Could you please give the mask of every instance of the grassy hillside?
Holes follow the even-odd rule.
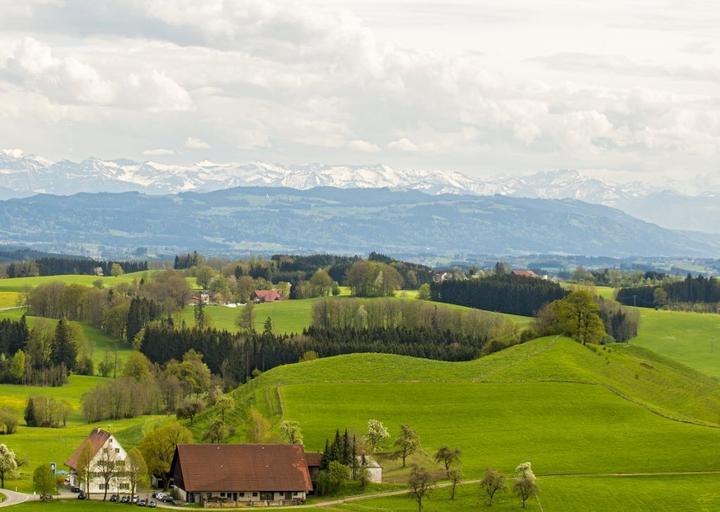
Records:
[[[720,377],[720,315],[685,312],[656,310],[644,308],[639,308],[641,315],[641,323],[638,337],[630,341],[632,345],[644,347],[666,356],[714,377]]]
[[[347,427],[361,434],[369,417],[381,420],[396,435],[402,422],[416,428],[428,453],[445,443],[462,449],[466,476],[478,477],[489,464],[508,471],[521,461],[531,460],[540,475],[654,471],[685,471],[720,470],[718,429],[671,420],[652,411],[691,421],[717,425],[720,400],[720,388],[714,380],[630,346],[597,353],[565,338],[548,338],[533,341],[472,362],[452,363],[378,354],[357,354],[324,359],[274,369],[234,393],[239,406],[232,419],[242,427],[244,409],[252,403],[277,425],[282,418],[298,421],[304,430],[306,446],[319,450],[335,429]],[[194,427],[200,431],[209,420],[208,414]],[[238,441],[244,434],[240,427]]]
[[[274,333],[298,333],[311,324],[312,320],[312,307],[320,298],[315,299],[291,300],[257,304],[255,308],[256,317],[255,324],[257,330],[261,331],[267,316],[272,319]],[[208,306],[205,310],[212,320],[212,325],[217,328],[233,331],[237,330],[235,322],[239,315],[242,307],[236,308],[231,308],[223,306]],[[187,307],[180,314],[180,320],[185,322],[189,325],[194,325],[194,314],[193,307]],[[532,318],[515,315],[504,315],[520,327],[526,327],[530,322]],[[437,303],[438,308],[469,309],[461,306]],[[415,299],[410,291],[407,296],[399,294],[399,298],[410,300]]]
[[[158,270],[149,270],[147,271],[131,273],[116,277],[109,276],[107,277],[100,277],[92,275],[67,275],[43,276],[20,278],[0,279],[0,292],[22,292],[28,289],[44,284],[55,282],[62,282],[66,284],[77,284],[85,286],[93,286],[96,281],[100,280],[104,286],[109,287],[116,286],[122,283],[131,283],[144,277],[146,278]],[[195,278],[189,277],[187,279],[189,285],[193,288],[197,287]]]
[[[143,429],[148,428],[163,417],[149,416],[127,420],[107,421],[94,424],[86,424],[82,418],[81,399],[83,394],[106,380],[100,377],[77,376],[73,375],[65,386],[57,387],[24,386],[4,384],[0,385],[0,404],[15,409],[21,417],[28,397],[42,395],[66,400],[71,404],[73,411],[69,418],[68,426],[60,429],[26,427],[22,421],[17,433],[2,437],[1,441],[6,444],[20,456],[27,459],[27,464],[22,470],[18,478],[8,482],[8,487],[14,489],[16,485],[22,490],[31,490],[31,471],[38,465],[45,462],[56,462],[60,469],[65,460],[94,427],[108,428],[115,432],[120,440],[130,446],[137,444],[142,436]]]
[[[80,326],[85,336],[88,340],[93,350],[93,361],[97,373],[97,366],[104,358],[107,352],[113,360],[117,351],[118,365],[120,369],[132,350],[129,346],[109,336],[98,329],[86,324],[82,322],[77,322]],[[0,318],[6,318],[19,319],[24,313],[25,309],[11,309],[13,310],[0,311]],[[58,320],[49,318],[32,316],[26,317],[29,326],[32,327],[37,321],[44,321],[49,323],[54,326]]]

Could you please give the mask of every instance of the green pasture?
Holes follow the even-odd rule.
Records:
[[[638,336],[630,341],[631,345],[644,347],[714,377],[720,377],[720,314],[657,310],[646,308],[637,308],[641,315],[641,321]]]
[[[235,391],[237,406],[230,419],[239,429],[234,441],[243,441],[245,410],[252,403],[277,427],[282,419],[299,421],[309,449],[320,450],[338,427],[362,435],[370,418],[381,420],[395,436],[404,422],[417,430],[427,455],[445,444],[462,449],[465,477],[477,479],[488,465],[510,472],[519,462],[531,461],[538,475],[637,472],[720,471],[720,438],[719,434],[720,385],[710,378],[641,349],[623,347],[594,351],[565,338],[545,338],[519,345],[474,361],[455,363],[380,354],[356,354],[322,359],[276,368]],[[213,415],[212,410],[197,420],[195,428],[201,430]],[[415,459],[439,470],[426,454]],[[398,463],[388,462],[389,477]]]
[[[107,352],[112,362],[117,355],[118,367],[120,369],[133,350],[126,344],[118,341],[99,330],[83,322],[77,322],[82,330],[89,343],[92,350],[92,357],[96,373],[98,370],[98,366],[104,359]],[[31,328],[38,322],[47,322],[54,327],[58,323],[56,319],[32,316],[26,316],[26,320]],[[0,318],[8,318],[19,320],[26,310],[22,309],[11,309],[13,310],[0,311]]]
[[[282,334],[289,333],[300,333],[312,323],[312,307],[320,298],[309,299],[289,300],[255,304],[255,326],[257,331],[262,331],[266,318],[271,317],[274,332]],[[209,316],[214,327],[231,331],[237,331],[236,320],[240,316],[243,306],[233,308],[219,305],[211,305],[205,307],[205,313]],[[194,307],[188,306],[178,314],[178,320],[190,326],[194,325]],[[521,328],[528,326],[533,318],[516,315],[504,315]],[[463,306],[439,303],[435,303],[439,308],[462,309],[470,309]],[[413,300],[412,296],[396,295],[401,299]]]
[[[33,277],[0,279],[0,292],[23,292],[34,287],[55,282],[61,282],[67,285],[76,284],[89,287],[94,285],[97,280],[101,281],[104,287],[112,287],[124,283],[129,284],[136,280],[146,279],[154,273],[159,272],[156,270],[145,271],[125,274],[121,276],[115,277],[110,276],[100,277],[93,275],[73,275],[39,276]],[[195,277],[187,277],[186,279],[190,287],[194,289],[198,288]]]

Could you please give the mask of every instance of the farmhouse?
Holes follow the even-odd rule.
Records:
[[[256,290],[254,293],[255,300],[259,302],[271,302],[281,300],[283,299],[282,295],[278,291],[273,289],[274,290]]]
[[[313,488],[303,447],[298,445],[265,444],[205,445],[190,445],[184,444],[176,447],[171,467],[171,474],[180,497],[183,501],[205,505],[219,504],[264,506],[302,503]]]
[[[88,437],[80,444],[65,463],[70,470],[69,482],[70,486],[78,486],[90,495],[94,494],[117,493],[129,492],[130,484],[128,478],[122,471],[127,456],[126,452],[114,436],[110,432],[97,428],[92,430]],[[114,474],[107,483],[107,489],[105,489],[106,483],[102,474],[105,468],[115,468]],[[78,473],[82,474],[87,471],[89,475],[89,481],[80,478]]]
[[[527,269],[517,269],[519,270],[514,270],[511,272],[515,275],[525,277],[530,277],[535,278],[539,277],[534,271]]]

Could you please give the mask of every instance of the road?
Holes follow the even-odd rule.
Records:
[[[0,508],[5,507],[13,506],[35,498],[34,496],[28,494],[22,493],[17,492],[4,489],[0,489],[0,494],[3,494],[6,498],[4,501],[0,502]]]

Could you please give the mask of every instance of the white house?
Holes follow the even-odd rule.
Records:
[[[127,453],[114,436],[109,432],[96,427],[90,434],[78,447],[65,464],[70,470],[69,482],[71,486],[79,486],[83,491],[87,489],[90,495],[104,494],[106,492],[103,468],[110,466],[114,469],[114,474],[107,484],[107,494],[114,494],[129,493],[130,489],[129,479],[124,469]],[[78,473],[83,473],[83,458],[90,456],[89,469],[89,488],[79,477]]]
[[[368,480],[373,483],[382,483],[382,468],[378,462],[373,458],[368,456],[364,456],[364,461],[368,476]],[[362,466],[363,460],[363,456],[357,456],[358,466]]]

